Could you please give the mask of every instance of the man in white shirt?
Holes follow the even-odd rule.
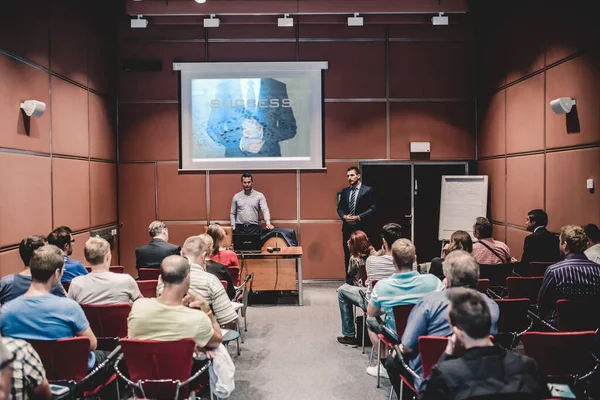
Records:
[[[84,256],[92,268],[92,272],[87,275],[77,277],[72,280],[67,296],[80,304],[104,305],[111,304],[127,304],[134,301],[142,296],[134,279],[129,274],[119,274],[110,272],[109,267],[111,263],[111,258],[110,245],[105,239],[98,237],[91,237],[86,243],[84,249]]]
[[[588,259],[592,261],[600,264],[600,230],[597,225],[593,224],[588,224],[583,226],[588,238],[587,249],[584,253]]]

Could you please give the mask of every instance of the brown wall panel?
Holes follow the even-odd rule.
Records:
[[[301,224],[301,229],[303,253],[302,261],[303,271],[303,279],[343,279],[344,275],[344,256],[342,246],[341,222],[324,222],[322,223],[305,223]]]
[[[473,26],[468,23],[457,23],[459,24],[446,26],[442,29],[438,29],[439,27],[428,24],[405,24],[389,25],[389,36],[393,39],[419,39],[455,41],[461,41],[472,40],[474,35]]]
[[[393,103],[390,108],[391,150],[391,158],[410,158],[410,142],[431,142],[431,159],[470,159],[475,157],[475,145],[474,108],[471,103]]]
[[[600,86],[600,56],[587,55],[578,57],[554,67],[547,71],[546,96],[545,107],[547,107],[546,116],[546,133],[547,147],[550,148],[600,142],[600,114],[597,107],[600,103],[600,94],[598,90]],[[550,109],[549,101],[560,97],[571,97],[577,100],[576,110],[567,115],[557,115]],[[580,130],[574,129],[577,120],[579,121]]]
[[[20,257],[18,249],[12,250],[0,253],[0,276],[5,276],[9,274],[13,274],[21,272],[24,268],[24,265]]]
[[[178,160],[178,104],[121,104],[119,128],[120,134],[120,161],[171,161]]]
[[[484,157],[505,154],[506,150],[506,116],[505,97],[506,91],[503,90],[493,95],[489,100],[479,105],[483,115],[481,117],[480,128],[478,132],[478,157]]]
[[[495,240],[498,240],[506,243],[506,226],[495,224],[493,224],[493,236]]]
[[[53,158],[52,163],[53,187],[53,221],[55,226],[65,225],[74,230],[81,230],[90,227],[90,180],[89,161],[84,161],[67,159]]]
[[[547,205],[546,209],[549,215],[549,229],[558,233],[562,225],[575,224],[581,225],[589,223],[600,224],[600,195],[597,187],[600,182],[600,148],[577,150],[552,153],[547,154],[547,181],[546,185]],[[586,179],[593,179],[597,188],[592,193],[586,188]]]
[[[508,88],[506,96],[506,149],[507,153],[512,153],[528,151],[542,150],[544,146],[544,105],[543,101],[544,95],[544,74],[539,74],[533,77]]]
[[[1,153],[0,155],[0,247],[17,244],[25,237],[34,234],[46,234],[50,232],[52,224],[50,159],[42,157]]]
[[[109,160],[116,160],[116,137],[114,121],[113,117],[114,113],[113,105],[105,99],[90,92],[89,95],[89,145],[90,157],[95,158]]]
[[[296,33],[295,27],[283,28],[278,27],[276,17],[272,16],[273,25],[246,25],[242,24],[236,25],[222,25],[217,29],[210,30],[210,39],[237,39],[258,38],[263,39],[282,38],[295,39]]]
[[[158,217],[162,220],[205,220],[207,212],[206,203],[206,176],[204,173],[184,174],[178,174],[178,163],[164,163],[162,162],[157,164],[158,200]]]
[[[50,22],[50,67],[52,71],[77,82],[83,85],[87,85],[87,32],[86,25],[88,22],[85,18],[81,18],[68,2],[62,2],[62,4],[55,6]]]
[[[110,163],[90,162],[90,196],[91,218],[91,226],[96,226],[111,223],[117,221],[117,194],[116,165]]]
[[[344,38],[354,38],[385,39],[386,35],[385,30],[385,26],[367,25],[360,27],[349,27],[346,25],[337,25],[333,26],[329,24],[323,25],[302,24],[302,17],[300,16],[299,34],[300,38],[314,38],[321,39]]]
[[[73,253],[70,257],[71,259],[80,261],[85,265],[90,265],[85,258],[84,253],[85,244],[90,237],[90,232],[85,232],[77,234],[73,235],[74,240],[75,238],[75,243],[73,247]]]
[[[506,161],[503,157],[502,159],[496,159],[480,161],[478,163],[478,174],[483,175],[488,175],[489,183],[489,193],[488,197],[490,213],[490,218],[494,221],[505,222],[506,215],[505,211],[506,201],[506,184],[505,180],[506,176],[506,171],[505,169]]]
[[[113,95],[116,81],[115,70],[115,65],[116,55],[114,51],[116,39],[113,34],[106,29],[106,24],[102,21],[95,27],[88,27],[88,52],[87,56],[88,60],[88,86],[93,89],[105,95]],[[106,20],[110,20],[109,16]]]
[[[0,146],[49,153],[50,151],[50,114],[48,83],[49,79],[47,74],[42,71],[0,54],[0,74],[3,78],[0,82],[0,119],[3,123],[0,129]],[[43,116],[39,118],[30,118],[24,117],[20,109],[20,102],[28,99],[34,99],[46,103],[47,109]],[[25,130],[25,120],[29,121],[30,127],[29,135]]]
[[[519,260],[521,259],[523,252],[523,246],[526,235],[527,236],[531,233],[525,230],[521,230],[511,227],[507,227],[507,241],[506,243],[509,247],[512,256]]]
[[[327,162],[325,171],[301,171],[301,188],[300,197],[301,219],[339,219],[336,203],[337,199],[337,193],[349,184],[346,178],[347,168],[354,165],[358,166],[357,162],[351,161],[347,162]]]
[[[540,10],[544,8],[541,0],[528,0],[521,9],[515,9],[506,25],[508,31],[504,34],[507,36],[506,54],[507,74],[506,79],[508,84],[524,76],[539,70],[544,67],[544,37],[545,33],[543,23],[544,16]]]
[[[250,43],[240,42],[218,43],[209,43],[208,48],[208,61],[213,62],[246,62],[279,61],[296,61],[296,45],[294,42],[276,43]]]
[[[325,157],[329,159],[368,158],[386,158],[386,103],[326,103],[325,108]]]
[[[489,21],[488,30],[481,30],[478,34],[477,38],[480,42],[476,52],[477,61],[476,65],[477,75],[477,89],[480,94],[487,94],[506,84],[507,64],[506,54],[508,50],[506,37],[501,30],[496,27],[497,22],[494,18],[494,21]]]
[[[524,225],[527,214],[531,209],[544,209],[544,155],[530,155],[532,156],[514,157],[507,159],[507,184],[506,188],[507,214],[506,223],[518,225]]]
[[[386,43],[374,42],[325,42],[323,43],[300,43],[300,61],[329,61],[329,68],[325,73],[325,90],[324,97],[329,98],[384,98],[386,94],[385,84],[386,70]]]
[[[390,47],[390,97],[395,98],[470,98],[474,97],[472,80],[473,68],[472,45],[467,42],[391,42]]]
[[[207,224],[193,223],[168,223],[169,237],[169,242],[176,245],[182,247],[186,239],[192,236],[196,236],[204,233],[204,228]]]
[[[88,157],[89,152],[88,125],[88,92],[68,82],[54,76],[51,76],[52,103],[52,149],[53,153]]]

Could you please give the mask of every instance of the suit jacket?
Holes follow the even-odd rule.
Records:
[[[176,245],[163,241],[162,239],[155,238],[149,243],[135,249],[136,257],[136,269],[145,268],[160,268],[160,265],[163,259],[171,255],[180,255],[180,247]]]
[[[235,288],[230,275],[227,269],[224,265],[214,261],[210,260],[206,260],[206,264],[205,267],[207,272],[214,275],[219,279],[227,282],[227,289],[226,291],[230,300],[234,298],[235,294]]]
[[[346,215],[350,213],[350,206],[349,201],[350,191],[350,187],[347,187],[342,190],[341,197],[338,204],[337,212],[340,218],[343,222],[342,227],[342,231],[348,232],[349,231],[363,230],[367,228],[376,210],[374,189],[361,183],[361,185],[355,201],[355,215],[359,216],[360,220],[353,224],[348,223],[342,218]]]
[[[557,235],[548,231],[545,227],[541,227],[536,231],[525,238],[523,255],[521,261],[524,264],[532,262],[553,262],[561,260],[559,245],[559,239]]]
[[[216,96],[220,106],[212,108],[207,126],[207,134],[215,142],[225,146],[226,150],[225,157],[281,157],[281,151],[279,142],[293,138],[296,134],[297,126],[292,107],[283,107],[284,101],[289,102],[286,83],[270,78],[262,78],[260,90],[257,103],[263,102],[264,108],[257,105],[255,113],[249,113],[245,107],[236,107],[236,101],[245,99],[242,93],[241,83],[239,79],[228,80],[218,85]],[[258,153],[247,152],[240,149],[240,141],[243,136],[242,125],[244,119],[254,119],[263,127],[263,138],[264,144]]]

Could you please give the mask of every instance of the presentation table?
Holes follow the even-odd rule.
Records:
[[[301,246],[296,247],[283,247],[279,252],[269,252],[264,248],[259,252],[237,252],[241,269],[240,270],[242,282],[248,274],[253,274],[252,287],[252,291],[291,291],[298,290],[298,305],[303,306],[302,257],[303,251]]]

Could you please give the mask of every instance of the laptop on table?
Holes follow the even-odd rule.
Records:
[[[235,252],[261,252],[262,243],[261,239],[261,235],[251,234],[233,234],[233,246]]]

